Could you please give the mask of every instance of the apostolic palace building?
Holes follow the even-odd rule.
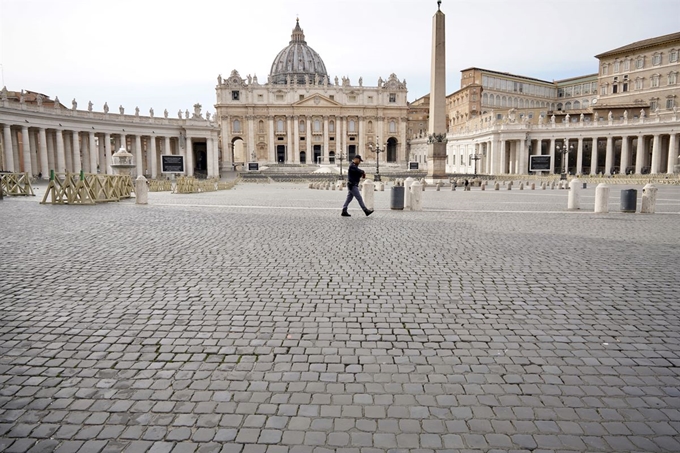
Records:
[[[0,92],[1,151],[0,170],[26,173],[47,178],[50,171],[111,173],[112,154],[123,146],[133,154],[137,173],[154,179],[166,176],[161,174],[161,154],[185,155],[186,174],[218,178],[223,171],[241,170],[246,162],[258,162],[263,168],[332,166],[359,153],[369,162],[376,159],[375,147],[380,148],[380,163],[389,169],[405,170],[409,160],[427,166],[429,95],[408,103],[406,83],[394,74],[368,84],[329,74],[320,55],[309,46],[299,22],[294,27],[289,44],[275,56],[266,81],[234,70],[226,77],[217,77],[215,115],[203,114],[200,104],[185,112],[142,115],[137,107],[131,114],[121,106],[110,112],[107,103],[97,112],[91,102],[79,109],[75,98],[68,107],[44,94],[26,90]],[[461,89],[447,96],[447,172],[453,174],[528,174],[530,155],[551,155],[551,173],[569,172],[573,174],[672,173],[678,163],[680,123],[678,115],[680,32],[629,44],[597,55],[598,72],[555,82],[474,67],[461,71]]]

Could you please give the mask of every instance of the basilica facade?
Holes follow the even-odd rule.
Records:
[[[379,78],[376,85],[364,85],[361,77],[355,85],[346,77],[331,77],[318,53],[308,46],[298,20],[292,33],[290,42],[274,59],[268,79],[261,84],[256,75],[243,77],[235,70],[226,78],[218,77],[216,108],[216,117],[219,124],[222,148],[222,169],[231,169],[233,164],[238,168],[247,162],[256,162],[266,165],[334,164],[339,159],[350,159],[358,153],[366,160],[374,161],[379,157],[381,163],[406,164],[407,111],[408,107],[406,81],[400,81],[394,73],[386,79]]]

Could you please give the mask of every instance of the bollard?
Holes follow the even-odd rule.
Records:
[[[535,183],[531,183],[531,187],[530,185],[531,190],[535,190]]]
[[[507,190],[512,190],[512,182],[513,181],[509,182],[507,186]]]
[[[585,181],[582,186],[583,189],[587,189],[587,184]]]
[[[609,195],[610,190],[609,186],[601,182],[596,188],[595,195],[595,206],[594,213],[608,213],[609,211],[608,207]]]
[[[542,190],[546,190],[546,183],[544,182],[541,183],[541,188]]]
[[[364,203],[367,209],[372,210],[374,209],[374,186],[375,186],[373,181],[369,179],[365,179],[362,185],[361,189],[361,193],[363,200],[364,198]]]
[[[379,191],[384,192],[385,188],[385,184],[381,182],[379,185]]]
[[[500,186],[499,182],[495,182],[494,186],[494,190],[496,191],[500,190]]]
[[[457,183],[453,182],[451,184],[451,191],[455,191],[456,189],[456,184]]]
[[[655,213],[655,208],[658,188],[656,188],[653,184],[649,183],[643,187],[642,201],[641,204],[641,213],[647,213],[651,214]]]
[[[621,190],[620,200],[620,204],[621,212],[628,213],[636,213],[637,195],[637,190],[633,189]]]
[[[416,180],[411,186],[411,194],[410,199],[411,205],[410,207],[412,211],[422,211],[422,184]]]
[[[334,192],[336,189],[336,185],[334,184],[330,185],[332,186],[331,188]]]
[[[411,186],[414,182],[414,179],[411,177],[409,177],[405,179],[404,184],[405,193],[404,204],[404,209],[407,210],[411,208],[411,189],[410,191]]]
[[[437,182],[436,185],[436,191],[440,191],[441,187],[441,183],[439,182]]]
[[[308,187],[309,189],[313,189],[313,183],[309,183]]]
[[[554,180],[551,185],[551,190],[554,190],[555,188],[556,183]]]
[[[136,178],[135,185],[135,190],[136,204],[148,204],[148,197],[149,187],[147,179],[141,175]]]
[[[482,191],[485,191],[486,187],[486,182],[482,182],[481,186],[480,187]]]
[[[580,210],[580,193],[581,187],[578,185],[582,183],[578,179],[574,179],[569,183],[568,204],[568,210]]]
[[[524,190],[524,183],[522,182],[520,182],[519,186],[519,190]]]

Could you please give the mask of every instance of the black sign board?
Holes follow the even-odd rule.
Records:
[[[408,170],[418,170],[419,168],[419,163],[417,162],[409,162],[408,165]]]
[[[178,155],[161,155],[161,173],[185,173],[184,162],[184,156]]]
[[[538,155],[536,156],[530,156],[530,166],[529,170],[533,172],[538,171],[551,171],[551,156],[547,155]]]
[[[248,165],[248,171],[259,171],[259,163],[255,162],[249,162]]]

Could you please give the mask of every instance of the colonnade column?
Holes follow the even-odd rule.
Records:
[[[295,161],[293,154],[293,138],[291,133],[292,127],[292,120],[291,116],[286,118],[287,124],[287,132],[286,136],[287,138],[287,142],[286,163],[294,163]]]
[[[597,174],[598,152],[598,138],[593,138],[592,141],[591,158],[591,162],[590,175],[594,175],[593,176]]]
[[[171,150],[170,137],[166,136],[164,137],[163,154],[169,155],[172,154]]]
[[[638,135],[637,140],[636,154],[635,171],[636,174],[641,174],[644,163],[644,135]]]
[[[136,176],[140,176],[144,174],[143,169],[143,159],[142,155],[141,136],[135,134],[134,144],[135,150]]]
[[[507,165],[506,158],[507,160],[506,151],[506,141],[501,139],[500,144],[500,169],[499,174],[505,174]],[[460,162],[461,166],[464,162]],[[461,156],[461,160],[462,158],[464,156]]]
[[[667,167],[667,174],[674,174],[674,168],[678,163],[677,139],[677,135],[675,132],[671,132],[669,140],[668,158]]]
[[[329,125],[329,117],[326,115],[324,115],[323,120],[323,155],[322,153],[323,159],[323,163],[327,165],[329,164],[329,133],[328,129]]]
[[[104,133],[104,148],[105,170],[101,168],[101,173],[109,174],[109,175],[113,174],[113,170],[111,166],[112,164],[111,141],[111,137],[109,133]],[[100,167],[102,164],[100,161]]]
[[[91,130],[88,134],[88,144],[90,167],[90,172],[96,175],[97,171],[97,158],[96,141],[95,132]]]
[[[27,126],[22,126],[22,139],[23,157],[23,161],[24,173],[28,173],[30,177],[32,175],[32,171],[30,147],[30,142],[29,131]]]
[[[186,139],[186,145],[185,149],[186,157],[186,172],[187,176],[194,176],[193,149],[192,138],[187,136]]]
[[[56,154],[55,150],[56,146],[55,147],[56,132],[48,132],[46,129],[45,133],[47,140],[47,146],[48,166],[49,170],[56,170]]]
[[[4,150],[5,166],[4,170],[8,171],[13,172],[15,171],[13,150],[12,138],[11,133],[11,129],[9,124],[4,124],[3,129],[3,144]]]
[[[15,130],[11,132],[11,144],[10,148],[13,153],[13,161],[15,165],[14,172],[21,172],[21,167],[22,163],[21,158],[19,151],[18,135],[19,131]]]
[[[549,174],[555,174],[555,167],[554,169],[555,163],[555,139],[551,137],[550,142],[549,148],[550,164],[550,169]]]
[[[47,136],[45,128],[39,128],[39,139],[40,165],[40,169],[44,179],[49,179],[49,168],[50,170],[48,154]]]
[[[92,173],[91,168],[91,163],[90,158],[91,148],[89,145],[89,136],[85,132],[81,138],[82,163],[82,168],[85,173]]]
[[[577,176],[582,174],[583,156],[583,138],[579,136],[577,144],[577,151],[576,170],[576,174]]]
[[[623,135],[622,139],[621,150],[620,173],[626,174],[626,168],[630,165],[629,144],[629,137]]]
[[[607,137],[606,145],[605,166],[605,175],[611,175],[611,167],[613,166],[614,156],[613,142],[613,138],[611,135]]]
[[[652,155],[651,164],[651,169],[650,174],[658,174],[660,169],[660,165],[661,151],[660,146],[660,135],[656,133],[653,137]]]
[[[277,163],[276,152],[276,147],[274,131],[274,118],[270,116],[268,120],[269,126],[269,163]]]
[[[212,150],[214,166],[214,175],[216,178],[220,178],[221,172],[220,173],[219,150],[219,142],[218,138],[211,138],[212,146]]]
[[[158,172],[158,162],[156,142],[156,136],[149,136],[149,147],[147,148],[147,152],[150,153],[151,158],[150,161],[150,171],[152,179],[156,179]],[[209,148],[208,152],[209,154],[211,150]],[[210,159],[207,161],[209,162],[212,160]],[[207,155],[210,157],[210,154]]]
[[[65,171],[73,172],[73,151],[72,134],[65,133],[67,134],[62,133],[64,145],[65,167]]]
[[[29,147],[31,163],[31,167],[34,173],[40,173],[38,160],[39,158],[37,151],[37,131],[29,131]]]
[[[77,131],[72,131],[72,167],[74,173],[78,173],[82,170],[82,166],[80,149],[79,132]]]
[[[520,146],[518,159],[518,163],[517,174],[521,175],[527,173],[528,161],[526,157],[526,144],[525,140],[520,140]]]
[[[63,131],[57,128],[56,133],[56,149],[57,147],[56,172],[59,173],[65,173],[66,169],[65,152],[64,140]]]

